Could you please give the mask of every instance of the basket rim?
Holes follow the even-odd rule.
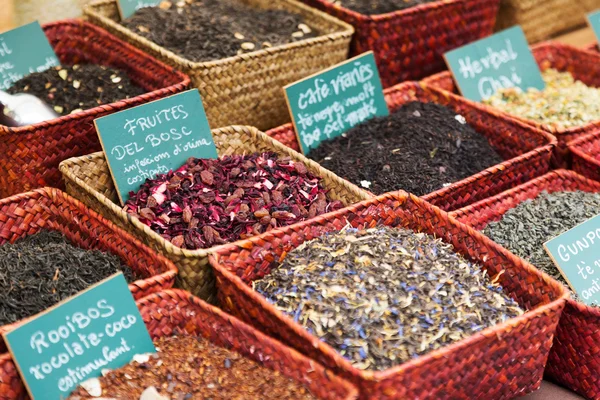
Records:
[[[458,226],[469,235],[480,241],[484,241],[487,245],[505,256],[513,262],[523,261],[522,267],[532,274],[538,276],[547,286],[555,291],[557,295],[556,299],[527,311],[521,315],[487,328],[466,338],[420,356],[416,358],[382,371],[362,370],[357,369],[328,344],[311,334],[304,328],[290,317],[278,310],[261,295],[250,288],[242,279],[219,263],[221,255],[241,249],[248,249],[254,246],[254,242],[263,241],[269,242],[269,236],[273,236],[274,230],[245,240],[241,243],[233,243],[222,247],[209,255],[210,266],[226,277],[231,282],[235,282],[236,290],[241,290],[268,313],[283,321],[287,327],[293,330],[296,335],[311,343],[323,354],[348,373],[364,380],[382,380],[389,379],[410,369],[419,367],[460,349],[468,347],[485,337],[492,337],[497,336],[540,315],[547,314],[550,310],[563,307],[568,294],[564,287],[548,275],[538,270],[529,263],[517,257],[475,230],[451,217],[445,212],[416,196],[403,191],[396,191],[377,196],[321,216],[328,221],[388,200],[404,201],[409,200],[428,209],[433,212],[446,216],[449,223]],[[294,228],[300,229],[316,223],[313,219],[293,225],[276,229],[280,233],[291,233]]]
[[[159,45],[116,22],[98,13],[95,9],[101,6],[115,3],[118,0],[94,0],[84,6],[83,10],[85,17],[96,19],[117,32],[127,37],[147,49],[163,56],[179,66],[187,69],[187,71],[208,70],[212,68],[221,68],[231,66],[247,59],[259,59],[274,54],[283,53],[318,44],[351,38],[355,32],[354,28],[349,24],[323,12],[295,0],[272,0],[293,6],[322,19],[339,28],[336,32],[268,48],[256,50],[245,54],[231,56],[211,61],[193,61],[179,55],[165,47]]]
[[[191,79],[187,75],[180,71],[176,70],[159,60],[129,44],[103,29],[84,20],[70,19],[43,24],[42,29],[44,30],[62,26],[70,26],[92,31],[94,35],[105,38],[116,43],[124,48],[129,52],[135,53],[138,56],[150,60],[167,73],[180,80],[180,82],[154,91],[149,91],[137,96],[127,99],[122,99],[118,101],[93,107],[79,112],[58,117],[54,119],[20,127],[11,127],[0,124],[0,137],[4,135],[34,132],[49,126],[58,126],[69,123],[72,121],[77,121],[96,116],[107,111],[117,112],[127,107],[135,105],[141,102],[146,102],[170,94],[174,88],[179,91],[184,89],[190,85]]]
[[[589,133],[583,136],[570,141],[567,143],[567,147],[573,154],[582,159],[586,162],[596,166],[600,166],[600,162],[594,157],[582,148],[584,144],[595,142],[600,140],[600,130],[598,131]]]
[[[144,235],[170,254],[182,256],[186,258],[203,258],[212,252],[229,244],[223,244],[203,249],[189,250],[174,245],[152,230],[148,225],[144,224],[136,217],[123,211],[121,207],[93,188],[72,172],[71,166],[76,164],[81,160],[93,160],[105,158],[104,153],[100,151],[87,155],[68,159],[61,162],[59,168],[63,176],[71,180],[106,207],[118,218],[132,224],[140,234]],[[301,156],[300,160],[306,165],[319,171],[319,178],[327,177],[334,180],[359,197],[364,199],[372,197],[369,193],[348,181],[341,178],[330,171],[322,168],[319,164],[262,133],[257,128],[239,125],[233,125],[212,130],[213,135],[228,132],[246,132],[250,134],[257,134],[261,142],[266,142],[273,150],[282,155],[290,155],[297,159]],[[238,243],[244,239],[240,239],[231,243]]]
[[[104,225],[113,237],[120,239],[122,241],[129,241],[136,247],[140,248],[140,252],[143,251],[150,254],[156,260],[155,265],[160,264],[166,267],[166,271],[144,278],[137,279],[127,285],[132,294],[135,289],[161,280],[174,282],[178,274],[178,268],[171,260],[144,244],[138,239],[93,210],[78,200],[66,193],[58,189],[50,187],[43,187],[31,191],[18,194],[0,199],[0,207],[13,203],[18,203],[20,200],[45,198],[53,204],[68,204],[72,211],[79,214],[88,213],[91,218],[95,220],[98,225]],[[0,335],[13,330],[24,323],[36,317],[39,313],[8,324],[0,325]],[[75,220],[75,223],[78,227],[81,223]],[[58,232],[63,233],[59,229]]]

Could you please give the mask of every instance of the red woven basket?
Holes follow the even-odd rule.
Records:
[[[571,154],[572,164],[572,169],[580,174],[597,181],[600,181],[600,130],[589,134],[568,143],[567,147]]]
[[[447,51],[492,34],[499,6],[499,0],[449,0],[437,1],[394,12],[371,16],[358,13],[327,0],[301,0],[306,4],[321,10],[350,24],[356,29],[351,44],[351,55],[357,55],[370,50],[374,52],[382,83],[386,87],[408,80],[419,79],[446,68],[442,55]]]
[[[461,114],[476,131],[488,138],[491,144],[505,161],[481,172],[424,196],[424,199],[446,211],[456,209],[490,196],[546,173],[550,168],[551,157],[556,140],[552,135],[517,121],[506,119],[498,113],[491,113],[483,111],[461,98],[430,90],[424,90],[417,82],[405,82],[385,90],[386,101],[391,112],[412,101],[432,102],[446,106]],[[270,136],[298,151],[299,145],[292,124],[288,124],[266,132]]]
[[[20,400],[28,398],[25,388],[10,354],[11,353],[5,353],[0,355],[0,400]]]
[[[546,369],[546,376],[578,393],[592,399],[600,399],[600,309],[587,306],[573,300],[569,299],[562,314]],[[600,182],[590,180],[572,171],[562,170],[555,170],[543,176],[498,195],[453,212],[451,216],[479,230],[483,229],[491,222],[500,220],[505,213],[526,200],[535,198],[542,192],[573,191],[600,192]]]
[[[83,21],[72,20],[53,23],[44,26],[44,31],[61,62],[65,64],[92,63],[114,67],[126,72],[133,82],[149,92],[133,98],[101,106],[34,125],[15,128],[0,125],[0,194],[0,198],[19,193],[43,186],[64,187],[58,167],[61,161],[68,158],[87,154],[102,150],[93,123],[96,118],[180,92],[189,86],[189,78],[101,29]]]
[[[228,245],[211,255],[210,260],[216,275],[220,304],[228,311],[317,361],[358,385],[362,399],[413,399],[420,398],[443,399],[508,399],[534,390],[539,387],[557,323],[567,295],[566,291],[560,284],[475,231],[449,217],[447,213],[417,197],[403,192],[395,192],[367,200],[339,211],[319,216],[313,220],[276,230],[243,242],[239,245]],[[485,330],[466,339],[385,371],[362,371],[355,368],[331,347],[311,334],[289,317],[278,311],[263,297],[248,286],[251,282],[269,273],[287,252],[305,242],[328,232],[340,230],[348,224],[361,229],[381,225],[401,227],[432,234],[453,245],[456,251],[483,266],[491,276],[498,276],[499,281],[509,295],[528,311],[523,315]]]
[[[554,68],[560,71],[569,72],[577,79],[589,86],[600,87],[600,54],[595,54],[591,52],[555,42],[545,42],[532,47],[533,54],[541,69]],[[539,128],[555,136],[558,140],[555,163],[563,168],[570,165],[569,153],[566,146],[568,142],[600,128],[600,120],[583,126],[564,129],[558,129],[506,113],[500,112],[506,119],[514,119]],[[422,83],[435,90],[440,90],[446,93],[451,93],[456,97],[462,97],[458,95],[458,91],[450,72],[443,72],[422,80]],[[498,110],[474,101],[463,99],[481,110],[498,112]]]

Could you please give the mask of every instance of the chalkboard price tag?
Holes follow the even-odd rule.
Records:
[[[101,375],[102,369],[117,369],[131,362],[135,355],[154,353],[155,349],[152,341],[122,273],[118,273],[41,313],[9,333],[4,334],[4,338],[30,395],[35,400],[57,400],[65,398],[84,381]]]
[[[11,87],[14,83],[25,76],[35,72],[42,72],[52,67],[60,65],[59,61],[47,38],[38,22],[34,22],[0,34],[0,90],[6,90]]]
[[[194,89],[94,120],[120,200],[122,204],[128,199],[130,191],[137,192],[147,178],[152,179],[158,174],[179,168],[190,157],[209,159],[216,159],[218,155],[198,90]]]
[[[580,224],[545,243],[544,248],[574,292],[576,292],[584,303],[589,305],[596,304],[600,305],[600,214]]]
[[[487,99],[500,89],[505,88],[518,87],[524,90],[531,88],[542,90],[545,86],[540,70],[532,54],[522,29],[520,26],[516,26],[445,53],[444,57],[462,95],[470,100],[479,101]]]
[[[318,147],[321,142],[341,135],[357,124],[377,116],[385,116],[389,114],[373,52],[368,52],[285,87],[285,93],[295,129],[302,152],[306,154],[312,149]]]
[[[595,35],[597,43],[598,42],[600,41],[600,10],[598,10],[591,13],[587,14],[587,20],[588,24],[592,29]]]
[[[120,13],[122,19],[126,19],[130,17],[138,10],[142,8],[156,6],[160,4],[162,0],[119,0],[117,2]]]

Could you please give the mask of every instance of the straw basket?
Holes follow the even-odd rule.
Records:
[[[600,398],[600,344],[600,308],[590,307],[576,301],[568,299],[560,321],[546,370],[547,376],[570,389],[591,399]],[[543,190],[551,193],[561,191],[571,191],[600,192],[600,183],[588,179],[572,171],[556,170],[520,186],[452,213],[453,217],[479,230],[483,229],[490,223],[500,220],[505,213],[526,200],[536,198]]]
[[[443,105],[464,116],[466,120],[475,130],[489,139],[490,143],[506,161],[488,168],[481,172],[424,196],[427,201],[447,211],[459,208],[525,182],[550,170],[550,162],[556,139],[547,133],[517,121],[506,119],[496,113],[483,112],[457,96],[451,96],[441,93],[424,90],[417,82],[406,82],[384,90],[389,110],[393,112],[405,104],[414,101],[431,102]],[[287,124],[265,133],[294,149],[300,149],[292,124]]]
[[[75,18],[81,16],[83,6],[87,0],[6,0],[13,3],[14,7],[14,17],[16,25],[18,26],[37,21],[41,23],[47,23],[66,18]]]
[[[309,221],[269,232],[242,242],[224,246],[210,256],[211,264],[215,270],[220,304],[228,311],[317,361],[359,386],[361,399],[491,399],[508,399],[534,390],[539,387],[555,330],[567,293],[560,284],[465,225],[458,223],[444,212],[415,196],[400,191],[370,199],[342,210],[319,216]],[[305,242],[328,232],[340,230],[348,224],[360,229],[382,225],[401,227],[434,235],[453,245],[456,251],[485,268],[491,277],[495,277],[509,295],[528,311],[523,315],[487,329],[466,339],[384,371],[362,371],[355,368],[331,347],[309,333],[291,318],[278,311],[261,295],[249,288],[251,282],[269,273],[288,252]]]
[[[136,218],[122,210],[118,203],[116,191],[103,153],[95,153],[91,155],[67,160],[60,164],[60,169],[64,176],[68,192],[139,238],[145,243],[154,248],[175,262],[179,269],[178,286],[190,291],[204,299],[212,300],[214,292],[214,278],[209,266],[207,255],[216,248],[189,250],[174,246]],[[234,126],[213,131],[213,136],[220,156],[268,151],[272,151],[304,163],[310,172],[323,178],[324,187],[329,190],[328,196],[334,200],[339,200],[348,205],[370,197],[368,193],[322,168],[317,164],[268,137],[263,133],[252,127]]]
[[[0,355],[0,399],[7,400],[22,400],[28,397],[25,388],[10,354],[11,353],[5,353]]]
[[[254,126],[260,129],[268,129],[290,121],[282,87],[328,67],[344,61],[347,57],[349,44],[353,31],[352,27],[332,17],[292,0],[242,0],[248,4],[261,8],[282,9],[301,15],[308,24],[320,32],[321,36],[253,52],[208,62],[194,62],[179,56],[169,50],[155,44],[121,25],[116,0],[96,0],[84,8],[85,14],[90,21],[105,28],[118,36],[180,70],[190,75],[193,83],[200,91],[210,124],[214,128],[237,124]]]
[[[572,169],[580,174],[596,181],[600,181],[600,130],[589,134],[568,143],[568,148],[572,158]]]
[[[58,165],[64,159],[100,150],[101,146],[92,121],[99,117],[134,106],[180,92],[189,86],[189,78],[116,38],[101,29],[82,21],[63,21],[44,26],[44,30],[61,63],[67,64],[84,63],[95,63],[120,69],[126,72],[133,82],[147,90],[146,94],[110,104],[100,106],[38,124],[15,128],[0,125],[0,194],[0,198],[44,186],[63,187]]]

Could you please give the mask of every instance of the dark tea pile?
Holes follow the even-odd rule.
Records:
[[[117,256],[96,250],[87,250],[74,246],[60,233],[53,231],[41,231],[17,241],[13,244],[7,243],[0,246],[0,325],[9,324],[36,314],[106,278],[121,270],[130,283],[134,278],[131,269],[123,265]]]
[[[304,22],[303,17],[284,10],[265,10],[250,6],[235,0],[188,0],[177,2],[163,1],[159,6],[143,8],[121,23],[134,32],[167,49],[172,51],[180,56],[195,62],[211,61],[257,50],[285,44],[317,36],[316,32]]]
[[[502,288],[481,269],[453,251],[453,247],[425,234],[402,229],[379,227],[366,230],[346,229],[305,243],[287,254],[281,266],[262,279],[254,282],[253,287],[279,309],[336,350],[357,368],[364,370],[384,370],[439,348],[470,336],[475,333],[519,315],[523,312],[516,302],[503,293]]]
[[[308,156],[336,174],[376,194],[380,194],[401,189],[420,196],[430,193],[447,185],[468,177],[503,161],[484,136],[479,134],[467,124],[464,118],[448,108],[432,103],[411,102],[403,106],[388,116],[368,120],[356,126],[343,135],[321,143],[319,147],[310,151]]]
[[[332,0],[333,3],[338,4],[344,7],[362,14],[369,15],[374,15],[388,13],[400,10],[408,9],[416,6],[433,2],[437,0]]]
[[[29,93],[41,99],[51,106],[58,115],[67,115],[136,96],[145,93],[143,89],[135,85],[124,72],[103,66],[88,64],[65,66],[52,68],[43,72],[31,74],[14,83],[8,91],[12,94],[21,93]]]
[[[124,208],[126,212],[137,215],[143,223],[178,247],[189,249],[201,249],[257,235],[274,228],[302,221],[320,214],[342,208],[341,201],[329,201],[320,178],[309,172],[303,163],[293,161],[287,157],[279,158],[275,152],[240,156],[236,154],[218,159],[191,159],[179,169],[146,181],[137,193],[132,193]]]
[[[72,400],[98,398],[126,399],[185,400],[189,399],[200,400],[248,400],[252,399],[277,400],[310,400],[315,399],[306,388],[278,372],[267,368],[230,350],[218,347],[201,338],[190,336],[177,336],[157,339],[155,343],[158,353],[151,356],[147,362],[140,363],[134,362],[117,370],[108,373],[98,380],[102,391],[100,396],[92,396],[84,388],[79,388],[68,398]]]

